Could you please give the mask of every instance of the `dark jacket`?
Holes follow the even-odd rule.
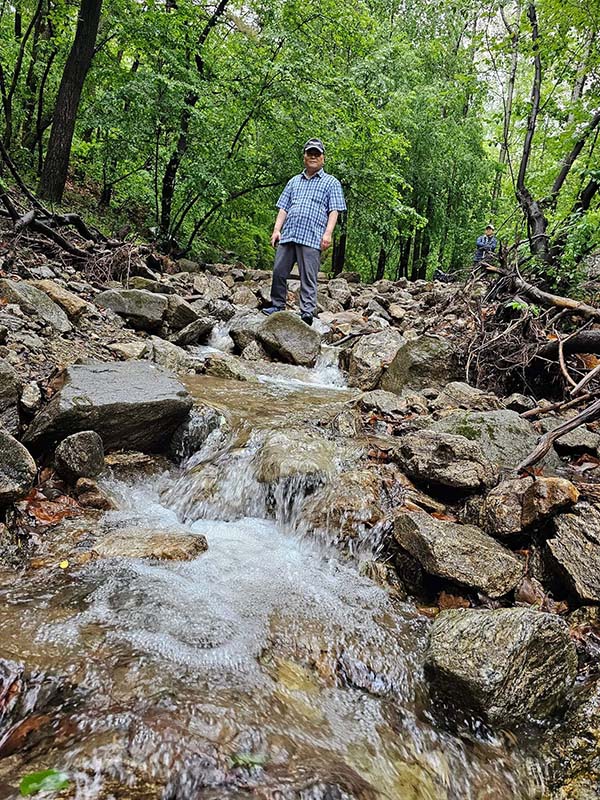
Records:
[[[474,259],[475,262],[481,262],[487,254],[495,252],[497,245],[497,238],[493,235],[489,237],[485,235],[481,235],[476,239],[477,249]]]

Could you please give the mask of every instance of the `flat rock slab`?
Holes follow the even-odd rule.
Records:
[[[547,541],[547,547],[552,560],[571,590],[583,601],[600,602],[600,513],[596,507],[583,503],[572,513],[559,515],[554,521],[555,535]]]
[[[418,560],[426,572],[482,591],[493,598],[502,596],[513,590],[524,575],[524,566],[517,556],[475,526],[438,520],[425,513],[413,512],[401,512],[396,515],[394,523],[394,537],[400,546]]]
[[[331,441],[312,433],[296,430],[292,434],[281,431],[272,433],[261,447],[257,455],[257,480],[262,483],[273,483],[291,478],[312,481],[332,473],[334,469],[335,446]]]
[[[273,314],[267,318],[257,331],[257,338],[269,353],[279,360],[303,366],[313,366],[320,352],[321,338],[317,331],[308,326],[295,314],[291,312],[283,311]]]
[[[559,616],[526,609],[512,608],[493,610],[460,609],[441,612],[433,623],[425,665],[426,673],[436,693],[460,711],[469,711],[482,716],[493,724],[502,725],[545,719],[562,705],[575,680],[577,669],[577,655],[566,624]]]
[[[104,558],[142,558],[162,560],[192,560],[196,558],[208,549],[207,539],[202,535],[176,530],[170,530],[148,531],[142,528],[129,527],[124,530],[115,531],[104,536],[95,543],[92,549],[92,554],[97,557]]]
[[[0,428],[0,506],[6,505],[25,496],[33,484],[37,473],[36,463],[26,448],[12,436]]]
[[[64,384],[51,401],[34,419],[23,440],[36,448],[51,444],[73,433],[92,430],[101,435],[105,449],[126,449],[154,452],[168,445],[171,435],[187,416],[192,405],[192,400],[188,392],[172,373],[146,361],[132,361],[116,363],[97,363],[70,366],[64,373]]]
[[[110,289],[98,294],[94,300],[97,306],[110,309],[123,318],[136,329],[152,331],[159,328],[166,314],[168,305],[167,296],[143,290],[129,289]]]
[[[477,412],[461,411],[453,412],[430,425],[430,430],[459,435],[478,443],[489,460],[501,467],[515,468],[532,452],[538,442],[538,436],[528,421],[520,417],[518,413],[508,410],[496,410],[498,411]],[[555,467],[561,465],[558,457],[552,451],[543,459],[542,464]]]
[[[43,291],[24,281],[19,282],[8,279],[0,279],[0,297],[11,303],[18,305],[26,313],[37,317],[60,333],[65,333],[71,330],[72,326],[67,316],[61,307],[56,303]]]

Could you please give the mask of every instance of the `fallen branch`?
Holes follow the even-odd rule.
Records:
[[[524,460],[517,468],[517,472],[521,473],[541,460],[559,438],[583,424],[588,423],[600,418],[600,399],[596,399],[595,402],[571,419],[563,423],[553,430],[543,435],[540,439],[535,449]]]
[[[532,419],[546,413],[550,413],[557,410],[566,410],[588,400],[598,396],[598,392],[591,392],[579,396],[571,400],[557,402],[549,405],[538,406],[520,414],[522,418]]]
[[[572,396],[576,396],[590,381],[600,373],[600,363],[596,367],[591,370],[583,377],[581,381],[574,386],[570,393]]]

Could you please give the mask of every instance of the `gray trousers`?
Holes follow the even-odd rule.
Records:
[[[314,314],[317,300],[317,277],[320,266],[320,250],[291,242],[278,245],[275,258],[271,291],[271,301],[273,306],[284,309],[286,305],[287,287],[287,281],[295,262],[298,264],[300,279],[300,309],[303,314]]]

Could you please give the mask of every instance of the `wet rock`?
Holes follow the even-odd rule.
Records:
[[[321,337],[315,330],[307,325],[294,313],[286,311],[270,315],[257,330],[257,338],[267,351],[280,360],[303,366],[313,366],[320,351]]]
[[[171,294],[167,296],[167,305],[164,320],[172,331],[178,331],[195,322],[198,318],[198,313],[194,310],[190,304],[177,294]]]
[[[407,342],[396,329],[390,328],[377,333],[360,337],[350,352],[348,381],[350,386],[356,386],[364,390],[370,390],[376,388],[384,369],[394,358],[399,349]]]
[[[110,289],[96,295],[95,302],[98,307],[111,309],[115,313],[122,317],[132,326],[137,329],[150,331],[159,329],[167,310],[167,296],[143,290],[127,289]]]
[[[380,388],[389,391],[400,394],[405,387],[416,389],[432,386],[444,386],[456,376],[456,368],[454,364],[454,352],[452,347],[446,340],[430,335],[424,335],[406,343],[398,352],[383,375],[380,384]]]
[[[457,435],[425,430],[400,436],[395,452],[395,457],[402,470],[417,482],[429,486],[438,486],[460,491],[476,491],[493,484],[496,474],[494,467],[484,454],[479,444]]]
[[[360,398],[360,406],[364,409],[387,415],[406,413],[408,406],[406,400],[393,393],[380,390],[374,390],[364,393]]]
[[[304,500],[301,517],[311,529],[325,533],[336,545],[351,546],[367,538],[375,525],[382,520],[384,513],[382,506],[382,481],[375,471],[366,469],[347,471],[338,476],[330,483],[319,488]]]
[[[26,448],[12,436],[0,428],[0,506],[6,505],[25,496],[31,488],[36,477],[37,471],[36,465],[32,457]]]
[[[252,342],[256,341],[257,332],[265,320],[264,314],[242,314],[234,318],[231,322],[229,334],[235,345],[237,352],[243,352]]]
[[[253,341],[247,345],[241,353],[241,358],[248,361],[254,362],[263,360],[266,361],[271,361],[270,357],[261,345],[256,341]]]
[[[101,474],[104,468],[104,450],[101,437],[94,431],[82,431],[66,437],[57,447],[55,453],[55,464],[59,473],[70,481],[75,482],[78,478],[85,477],[93,478]]]
[[[207,358],[205,362],[205,370],[206,374],[225,379],[243,381],[257,381],[256,376],[240,362],[237,358],[224,354],[220,355],[212,355]]]
[[[508,410],[480,412],[456,411],[429,425],[431,430],[459,435],[478,443],[488,459],[498,466],[514,468],[536,447],[538,437],[529,422],[519,416],[516,412]],[[556,456],[550,452],[541,463],[558,467],[559,462]]]
[[[231,296],[231,300],[234,305],[245,306],[251,308],[259,308],[259,301],[254,291],[248,285],[240,285],[233,290]]]
[[[132,360],[141,359],[151,354],[151,348],[146,341],[140,341],[138,342],[120,342],[112,344],[108,346],[110,350],[125,360]]]
[[[173,466],[165,457],[146,453],[131,451],[125,452],[120,452],[110,453],[105,456],[105,466],[110,469],[112,476],[121,481],[137,481],[141,475],[150,476],[166,472]]]
[[[14,303],[29,315],[37,317],[60,333],[66,333],[72,329],[71,323],[63,310],[42,291],[24,280],[19,282],[7,279],[0,279],[0,297],[10,303]]]
[[[500,597],[511,591],[522,578],[524,570],[522,562],[511,552],[473,525],[464,525],[436,519],[424,513],[414,512],[401,512],[396,514],[394,522],[394,536],[398,544],[418,560],[426,572],[480,590],[491,597]]]
[[[53,301],[62,308],[69,318],[76,321],[84,312],[94,310],[94,306],[90,303],[84,300],[76,294],[68,290],[59,284],[52,280],[43,280],[31,281],[31,285],[41,290]]]
[[[331,298],[339,303],[343,308],[347,308],[350,303],[352,295],[351,290],[346,280],[342,278],[336,278],[329,280],[327,286],[327,290]]]
[[[143,528],[128,527],[124,529],[109,533],[98,540],[93,546],[92,551],[95,556],[101,558],[144,558],[160,560],[192,560],[196,558],[208,549],[208,544],[206,539],[203,535],[190,533],[178,530],[171,530],[149,531]]]
[[[18,435],[20,428],[19,408],[18,408],[21,383],[16,371],[7,360],[0,359],[0,428],[13,435]]]
[[[333,472],[335,448],[332,442],[308,431],[297,430],[288,432],[278,431],[270,434],[257,453],[257,480],[262,483],[273,483],[290,478],[301,478],[311,481],[320,480],[325,476]]]
[[[79,505],[85,508],[107,511],[116,509],[117,505],[109,495],[92,479],[88,477],[80,477],[75,484],[75,492]]]
[[[477,411],[482,411],[497,410],[502,408],[502,404],[498,397],[492,394],[488,394],[463,382],[455,381],[446,385],[431,406],[435,409],[462,408]]]
[[[200,316],[194,321],[187,325],[175,334],[170,337],[170,341],[179,347],[183,347],[197,344],[208,337],[215,325],[215,319],[209,316]]]
[[[213,300],[208,302],[206,311],[218,321],[227,322],[234,317],[236,310],[232,303],[226,300]]]
[[[143,361],[110,363],[94,363],[70,366],[64,373],[64,383],[50,402],[34,419],[24,438],[25,442],[38,449],[79,431],[94,430],[102,437],[105,448],[158,451],[168,443],[173,432],[186,417],[192,405],[192,401],[187,391],[174,376],[156,365]]]
[[[224,441],[229,431],[225,417],[214,408],[210,406],[194,406],[187,419],[176,431],[172,439],[169,452],[178,461],[185,460],[200,450],[207,441],[210,435],[218,431]]]
[[[200,362],[182,348],[175,344],[156,336],[150,336],[151,356],[151,360],[167,370],[177,373],[195,372]]]
[[[563,705],[576,677],[577,657],[565,622],[557,616],[527,609],[491,610],[458,609],[440,612],[433,624],[424,668],[435,692],[461,712],[467,710],[483,717],[492,724],[505,725],[526,722],[530,719],[545,720]]]
[[[578,501],[579,493],[574,485],[565,479],[552,477],[525,477],[517,479],[503,481],[491,490],[485,498],[481,513],[481,523],[489,533],[496,536],[507,537],[518,535],[524,530],[555,514],[572,506]]]
[[[583,601],[600,602],[600,511],[594,506],[582,503],[571,513],[558,516],[554,521],[555,535],[547,541],[546,545],[552,561],[570,589]]]
[[[32,414],[40,408],[42,400],[41,390],[36,382],[32,381],[25,386],[21,394],[20,400],[20,404],[24,411],[30,414]]]

